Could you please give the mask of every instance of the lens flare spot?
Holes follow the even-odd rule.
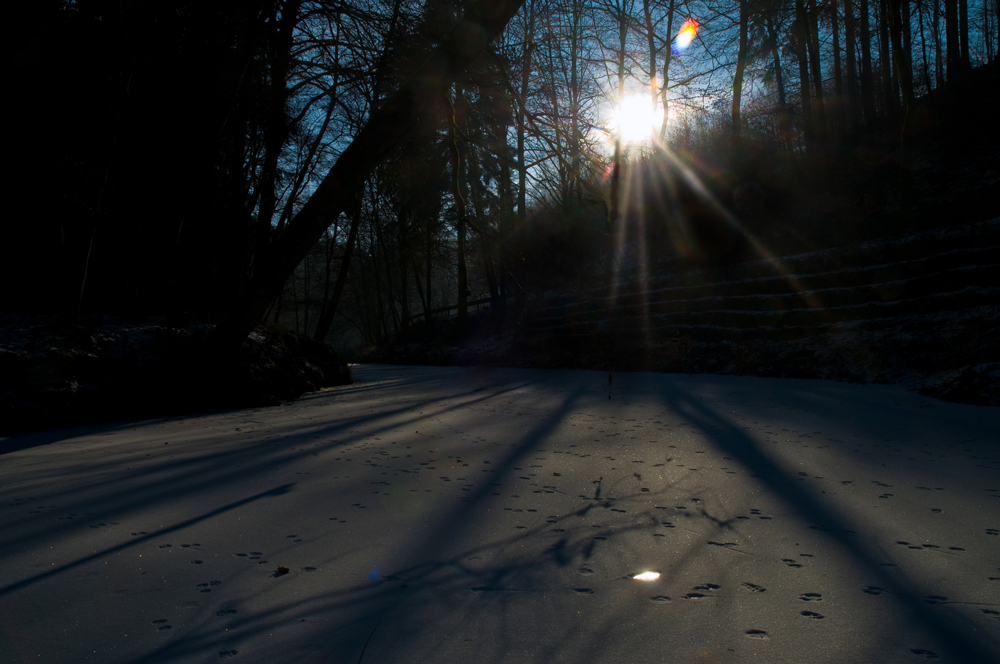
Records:
[[[632,578],[636,580],[646,581],[650,581],[658,579],[660,577],[660,573],[652,571],[647,571],[634,575]]]
[[[676,55],[682,52],[692,43],[697,33],[699,25],[694,19],[688,18],[682,25],[680,30],[675,38],[673,45],[673,51]]]

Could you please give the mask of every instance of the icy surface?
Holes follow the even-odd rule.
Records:
[[[608,399],[608,374],[600,372],[371,366],[354,366],[355,385],[313,393],[288,406],[63,430],[0,439],[0,661],[5,662],[421,662],[834,662],[1000,662],[1000,409],[935,402],[897,387],[725,376],[614,374]],[[632,578],[647,570],[661,573],[651,582]]]

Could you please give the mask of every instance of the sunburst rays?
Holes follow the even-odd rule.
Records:
[[[637,307],[642,323],[642,333],[646,355],[652,350],[655,331],[650,286],[657,260],[653,253],[656,249],[649,237],[665,233],[677,255],[693,257],[706,254],[694,225],[700,222],[691,216],[689,208],[692,196],[732,230],[758,259],[768,261],[773,269],[803,301],[811,309],[823,320],[828,320],[823,304],[814,292],[806,288],[772,251],[742,223],[712,192],[697,172],[669,148],[665,142],[653,135],[651,139],[652,148],[645,166],[629,158],[631,151],[622,149],[620,157],[618,182],[610,185],[618,187],[615,219],[609,219],[609,262],[607,292],[608,310],[621,316],[621,300],[631,273],[635,283],[634,301],[628,307]],[[650,202],[660,210],[653,214],[642,202]],[[653,229],[651,224],[665,224],[666,228]],[[615,164],[610,164],[607,176],[611,175]],[[653,167],[657,161],[662,165],[658,168]]]

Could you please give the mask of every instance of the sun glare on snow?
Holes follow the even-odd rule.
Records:
[[[646,581],[655,580],[659,578],[660,574],[657,572],[650,571],[646,571],[633,576],[633,579]]]

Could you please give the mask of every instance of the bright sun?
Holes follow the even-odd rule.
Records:
[[[622,140],[626,142],[641,142],[650,138],[654,128],[658,126],[660,119],[657,112],[652,109],[650,96],[633,95],[625,98],[617,112],[613,115],[611,125],[612,131],[620,131]]]

